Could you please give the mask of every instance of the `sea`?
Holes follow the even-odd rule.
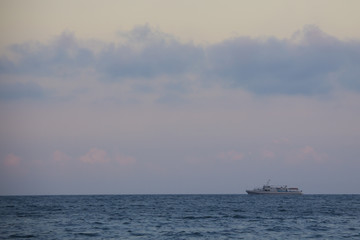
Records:
[[[238,195],[82,195],[36,196],[0,196],[0,239],[305,239],[360,239],[360,195],[301,195],[297,196],[249,195]]]

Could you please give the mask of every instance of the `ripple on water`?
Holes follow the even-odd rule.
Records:
[[[25,239],[32,238],[36,238],[36,235],[28,234],[13,234],[8,236],[10,237],[8,238],[13,239]]]
[[[255,239],[259,238],[286,239],[322,238],[343,239],[347,238],[360,239],[360,195],[342,196],[323,195],[317,196],[312,195],[299,197],[272,197],[236,195],[109,195],[101,196],[74,196],[0,197],[0,238],[9,239],[107,239],[111,238],[120,239],[225,239]]]
[[[96,237],[100,236],[100,233],[96,232],[78,232],[80,233],[75,233],[75,235],[79,236],[92,237]]]

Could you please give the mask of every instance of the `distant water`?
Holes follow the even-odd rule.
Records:
[[[0,197],[0,239],[154,239],[302,239],[306,238],[315,239],[360,239],[360,195],[318,195],[284,196],[216,195],[90,195],[86,196],[6,196]]]

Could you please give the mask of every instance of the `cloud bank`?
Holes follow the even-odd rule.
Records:
[[[46,95],[40,83],[27,82],[21,83],[9,80],[9,76],[58,77],[59,81],[70,80],[75,82],[85,74],[94,78],[101,83],[123,83],[127,81],[132,81],[137,84],[137,89],[154,90],[148,84],[154,84],[160,78],[164,79],[160,84],[164,96],[172,94],[168,87],[175,78],[177,83],[175,88],[180,89],[217,84],[224,88],[241,89],[259,95],[274,95],[278,94],[293,95],[309,95],[326,94],[338,88],[350,89],[356,91],[360,91],[360,42],[340,40],[325,33],[315,26],[306,26],[301,30],[296,32],[289,39],[279,39],[271,37],[254,38],[244,37],[235,37],[215,44],[205,45],[196,45],[190,42],[184,43],[172,36],[146,25],[142,25],[127,32],[119,32],[119,41],[115,43],[104,43],[97,41],[86,41],[77,39],[73,33],[65,32],[46,44],[37,42],[12,45],[8,56],[3,55],[0,59],[1,99],[40,97]]]

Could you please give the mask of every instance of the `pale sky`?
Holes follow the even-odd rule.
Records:
[[[197,193],[245,193],[246,189],[258,186],[271,179],[273,184],[284,184],[301,188],[306,193],[360,193],[360,126],[360,31],[360,1],[166,1],[0,1],[0,195],[19,194],[70,194]]]
[[[0,28],[2,33],[1,46],[29,40],[37,40],[46,41],[64,31],[74,32],[80,38],[92,38],[104,40],[114,40],[118,30],[129,30],[138,25],[149,24],[175,36],[185,41],[193,41],[201,43],[212,43],[236,36],[249,36],[253,37],[270,36],[282,38],[287,38],[307,24],[314,24],[330,35],[346,39],[360,38],[360,24],[358,10],[360,6],[360,2],[356,0],[341,1],[337,0],[314,0],[291,1],[286,0],[254,1],[229,0],[225,1],[199,0],[193,1],[189,0],[179,1],[157,0],[107,0],[103,1],[85,0],[44,1],[40,0],[20,1],[16,0],[6,1],[2,0],[0,11],[1,15]]]

